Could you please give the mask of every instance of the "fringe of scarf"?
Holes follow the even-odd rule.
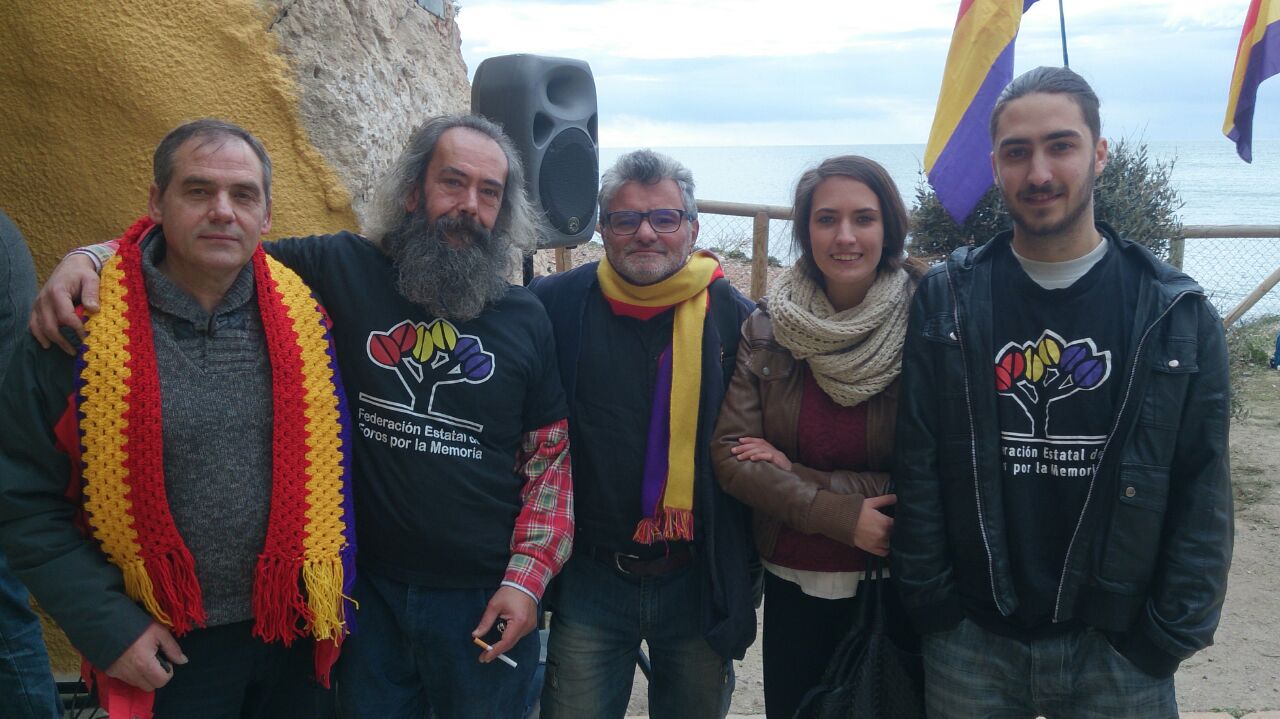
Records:
[[[648,437],[641,501],[642,517],[635,529],[633,539],[642,545],[663,541],[694,539],[693,499],[697,424],[701,390],[702,335],[709,302],[708,285],[724,275],[716,257],[707,251],[697,251],[675,275],[653,285],[637,286],[628,282],[613,269],[606,258],[598,264],[597,277],[604,295],[615,314],[647,320],[675,305],[672,345],[664,352],[659,364],[659,378],[655,390]]]
[[[254,636],[288,645],[301,636],[314,637],[317,678],[325,685],[354,608],[349,597],[354,575],[354,513],[350,493],[350,423],[325,314],[301,279],[258,249],[252,259],[257,294],[271,366],[273,395],[272,494],[266,541],[257,563],[253,592]],[[85,503],[90,529],[110,561],[122,570],[126,593],[179,636],[206,622],[194,561],[173,523],[164,487],[162,422],[158,375],[139,243],[154,225],[145,217],[124,233],[118,255],[103,268],[100,312],[88,321],[89,336],[80,355],[78,389]]]

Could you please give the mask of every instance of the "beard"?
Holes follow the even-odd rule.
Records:
[[[507,278],[511,268],[511,244],[504,234],[489,231],[472,218],[443,216],[433,222],[421,210],[406,215],[397,227],[383,236],[382,247],[393,261],[398,273],[396,289],[406,299],[425,308],[433,315],[457,322],[464,322],[480,315],[488,306],[504,297],[510,287]]]
[[[1077,223],[1091,205],[1096,176],[1091,167],[1088,176],[1081,186],[1075,188],[1075,203],[1067,207],[1062,217],[1056,221],[1038,221],[1020,210],[1019,206],[1005,198],[1005,202],[1015,226],[1027,237],[1051,237],[1067,231]],[[1029,188],[1026,192],[1033,193],[1042,191],[1051,192],[1058,192],[1062,189],[1060,185],[1050,184],[1049,185]]]

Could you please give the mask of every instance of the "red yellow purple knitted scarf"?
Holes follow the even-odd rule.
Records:
[[[272,372],[273,414],[271,503],[265,544],[258,559],[253,588],[254,635],[269,643],[311,636],[316,640],[316,676],[327,685],[328,672],[347,629],[350,587],[354,577],[353,508],[349,492],[350,442],[347,406],[329,336],[327,316],[298,276],[267,256],[259,246],[252,258],[257,297]],[[80,355],[78,392],[85,506],[90,529],[110,561],[122,570],[126,593],[179,636],[206,622],[194,561],[172,519],[165,493],[160,386],[139,243],[153,225],[143,218],[122,236],[118,254],[104,266],[101,284],[101,311],[87,321],[88,336]]]
[[[675,305],[672,343],[660,358],[647,442],[641,501],[642,517],[632,537],[637,543],[650,544],[658,541],[693,540],[693,498],[698,415],[701,392],[702,336],[709,300],[708,286],[723,274],[717,259],[709,252],[697,251],[681,270],[663,281],[647,286],[633,285],[619,275],[604,258],[598,264],[597,279],[614,314],[648,320]]]

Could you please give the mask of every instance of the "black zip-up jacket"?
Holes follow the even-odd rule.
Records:
[[[1229,383],[1225,334],[1220,320],[1199,285],[1134,242],[1121,239],[1101,222],[1097,228],[1116,244],[1126,282],[1139,283],[1129,353],[1121,366],[1122,395],[1067,552],[1056,594],[1053,622],[1077,620],[1107,633],[1116,649],[1149,675],[1170,676],[1182,660],[1210,644],[1221,613],[1233,543],[1233,514],[1228,457]],[[1013,588],[1002,501],[997,396],[992,369],[992,256],[1013,237],[1006,231],[980,249],[961,248],[929,272],[915,295],[909,322],[900,395],[894,479],[898,496],[891,569],[908,609],[922,634],[944,630],[959,623],[967,606],[1012,615],[1019,600]]]

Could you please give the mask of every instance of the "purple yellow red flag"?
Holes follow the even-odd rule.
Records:
[[[1013,78],[1014,46],[1022,15],[1037,0],[962,0],[953,33],[934,119],[924,158],[925,171],[942,205],[957,223],[963,222],[993,182],[990,161],[991,143],[988,128],[990,114],[1000,93]]]
[[[1251,162],[1252,156],[1251,149],[1254,111],[1259,84],[1280,72],[1280,0],[1252,0],[1247,14],[1240,41],[1231,83],[1223,132],[1236,143],[1238,155],[1247,162]]]

